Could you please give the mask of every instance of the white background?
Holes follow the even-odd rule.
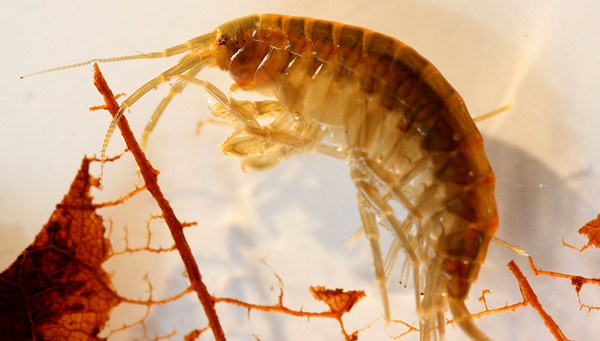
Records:
[[[98,154],[110,117],[104,112],[89,113],[86,108],[102,103],[92,84],[91,66],[20,79],[23,74],[93,58],[118,56],[164,49],[210,31],[224,22],[252,13],[278,13],[321,18],[371,28],[406,42],[435,64],[463,96],[474,117],[515,101],[514,109],[479,125],[498,181],[497,192],[501,223],[497,236],[526,250],[543,269],[595,277],[600,273],[600,258],[596,249],[581,253],[561,246],[561,239],[581,247],[586,241],[575,232],[600,212],[599,114],[600,8],[597,2],[525,1],[482,2],[478,1],[267,1],[261,2],[223,0],[218,2],[36,1],[4,2],[0,5],[0,235],[0,268],[6,267],[30,243],[67,190],[84,155]],[[284,303],[293,309],[327,310],[322,304],[313,302],[307,290],[310,284],[367,291],[346,324],[349,331],[379,319],[359,340],[386,339],[403,331],[400,326],[383,327],[380,298],[375,292],[370,252],[364,239],[351,251],[340,249],[359,224],[354,191],[345,164],[319,155],[296,156],[267,172],[244,174],[237,160],[225,158],[217,148],[230,130],[206,125],[199,136],[194,135],[195,123],[209,116],[202,91],[190,86],[169,108],[149,141],[149,157],[161,174],[159,180],[181,220],[200,222],[187,233],[210,291],[218,296],[229,296],[260,304],[274,304],[278,293],[274,270],[285,283]],[[467,304],[476,312],[482,308],[476,299],[482,289],[490,289],[489,308],[520,301],[518,286],[505,265],[513,258],[528,278],[544,307],[571,340],[595,340],[600,332],[600,312],[581,310],[568,280],[533,276],[524,258],[493,244]],[[248,321],[245,310],[221,304],[217,306],[229,340],[270,340],[341,339],[336,321],[298,318],[252,312]],[[140,279],[149,270],[156,299],[180,291],[184,283],[176,255],[156,257],[139,254],[112,259],[106,265],[121,293],[141,300],[147,287]],[[475,321],[494,340],[552,340],[537,314],[529,307]],[[174,340],[206,323],[197,301],[191,295],[178,303],[161,307],[146,322],[149,336],[179,331]],[[129,93],[177,61],[172,59],[100,65],[113,91]],[[159,212],[151,199],[142,195],[121,208],[100,212],[114,221],[115,251],[122,247],[122,227],[128,225],[133,243],[143,236],[145,219]],[[135,168],[129,155],[121,163],[107,165],[104,191],[92,192],[99,202],[115,199],[133,189]],[[393,318],[415,321],[412,290],[396,284],[397,273],[389,287]],[[140,136],[146,120],[167,89],[166,85],[147,95],[127,116]],[[585,286],[582,292],[585,303],[600,305],[599,287]],[[225,87],[231,82],[214,72],[204,72],[199,76]],[[114,137],[108,152],[114,155],[124,148],[119,135]],[[115,339],[139,338],[139,328],[116,335]],[[449,329],[448,340],[462,340],[461,331]],[[165,234],[165,226],[154,224],[155,238]],[[415,332],[402,340],[418,340]],[[390,238],[384,232],[383,242],[386,246]],[[201,340],[213,339],[208,333]]]

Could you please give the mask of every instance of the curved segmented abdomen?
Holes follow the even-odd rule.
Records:
[[[308,135],[302,136],[310,146],[329,142],[344,151],[352,164],[353,153],[363,153],[368,163],[379,170],[374,178],[385,185],[378,187],[380,197],[390,201],[396,194],[412,214],[418,230],[414,235],[414,249],[422,266],[421,273],[427,280],[422,307],[422,315],[429,315],[428,308],[437,312],[445,310],[443,294],[447,292],[453,313],[459,322],[464,319],[470,320],[463,303],[485,257],[488,245],[499,224],[494,196],[494,176],[484,151],[482,138],[471,118],[461,97],[448,83],[434,66],[411,48],[397,40],[375,32],[351,26],[318,20],[274,15],[260,15],[258,26],[252,34],[252,41],[232,58],[230,72],[235,79],[243,79],[263,95],[274,96],[291,111],[319,124],[319,129],[305,129]],[[364,171],[367,179],[373,169]]]

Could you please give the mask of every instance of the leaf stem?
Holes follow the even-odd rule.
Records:
[[[212,296],[208,292],[206,285],[202,281],[202,277],[189,245],[186,240],[183,231],[183,227],[176,217],[172,208],[169,203],[165,198],[157,182],[157,178],[158,172],[153,168],[138,144],[133,134],[125,117],[123,115],[118,124],[119,128],[128,148],[132,153],[143,177],[147,188],[156,201],[162,212],[165,221],[169,228],[176,247],[179,252],[184,264],[190,280],[192,288],[196,293],[203,307],[209,322],[209,325],[217,341],[225,341],[226,339],[218,318],[215,308],[215,302]],[[110,112],[113,117],[118,113],[119,107],[111,90],[99,69],[98,65],[94,62],[94,83],[98,90],[104,98],[106,105],[106,109]]]

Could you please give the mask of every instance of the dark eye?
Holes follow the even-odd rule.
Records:
[[[227,38],[226,34],[222,34],[224,35],[221,35],[218,39],[216,43],[218,45],[225,45],[227,42]]]

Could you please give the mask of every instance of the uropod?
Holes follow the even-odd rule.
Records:
[[[444,339],[445,313],[449,306],[457,324],[474,340],[490,340],[475,325],[465,303],[471,284],[475,281],[498,226],[498,216],[495,199],[495,178],[483,147],[483,140],[470,115],[462,98],[433,65],[409,46],[391,37],[363,28],[315,19],[268,14],[244,17],[224,24],[212,32],[159,52],[90,61],[39,72],[47,72],[99,62],[161,58],[184,54],[178,63],[139,88],[124,101],[108,129],[101,155],[104,161],[107,146],[119,120],[132,105],[152,89],[166,82],[175,82],[147,124],[141,143],[143,147],[159,117],[174,96],[190,82],[204,87],[212,99],[211,113],[231,124],[236,131],[222,143],[223,153],[243,159],[242,167],[255,170],[268,169],[291,155],[316,151],[344,160],[349,165],[351,177],[357,189],[357,204],[362,222],[360,232],[368,240],[372,253],[377,284],[382,297],[385,317],[389,318],[389,305],[386,288],[388,274],[399,250],[405,254],[404,278],[413,277],[422,340]],[[228,72],[235,82],[231,90],[255,91],[269,100],[247,101],[233,99],[209,82],[195,77],[204,69],[213,67]],[[379,241],[380,229],[386,229],[394,239],[384,263]],[[395,209],[399,205],[405,209],[402,213]]]

